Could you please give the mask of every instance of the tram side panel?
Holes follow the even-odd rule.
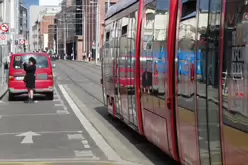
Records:
[[[248,93],[248,62],[247,58],[248,52],[248,46],[247,48],[248,38],[247,36],[248,32],[248,21],[247,23],[248,8],[247,3],[243,0],[237,0],[233,1],[227,0],[225,5],[224,3],[226,13],[224,13],[225,17],[225,21],[223,26],[224,36],[224,43],[223,47],[224,51],[223,56],[222,72],[227,72],[226,85],[222,87],[227,89],[226,93],[222,92],[222,106],[221,113],[223,121],[222,123],[223,149],[222,151],[225,165],[246,165],[248,161]],[[231,21],[230,18],[235,18]]]
[[[197,126],[197,114],[195,106],[195,92],[196,87],[195,78],[195,62],[197,58],[195,50],[196,41],[197,37],[196,30],[192,31],[194,29],[196,29],[197,21],[196,15],[188,16],[187,14],[195,12],[197,3],[191,2],[191,4],[184,3],[184,2],[180,0],[179,3],[178,10],[177,41],[177,49],[175,59],[176,63],[175,64],[176,67],[175,72],[175,80],[176,84],[175,91],[175,103],[177,127],[177,133],[179,152],[180,156],[180,160],[183,164],[200,165],[199,156]],[[184,10],[193,10],[188,12]],[[190,4],[191,8],[187,8]]]
[[[145,136],[154,144],[161,148],[162,150],[176,159],[177,158],[176,145],[176,140],[173,136],[175,132],[174,132],[172,116],[173,114],[173,110],[168,109],[166,102],[169,97],[169,87],[168,62],[167,48],[169,20],[169,9],[170,3],[177,4],[174,2],[160,0],[156,0],[145,5],[144,12],[142,30],[143,30],[142,34],[141,59],[140,57],[141,65],[141,77],[142,105],[143,123]],[[170,11],[173,13],[174,11]]]
[[[114,44],[113,39],[113,33],[112,24],[108,24],[110,25],[106,25],[105,32],[105,40],[104,55],[104,59],[103,63],[104,67],[103,80],[104,78],[103,84],[105,89],[107,100],[107,105],[109,113],[113,114],[114,106],[114,71],[113,73],[114,63],[113,48]]]

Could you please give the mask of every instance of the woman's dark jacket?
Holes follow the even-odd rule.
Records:
[[[26,88],[30,89],[34,89],[35,87],[35,78],[36,66],[34,65],[27,65],[25,62],[24,64],[24,69],[26,72],[25,80],[26,84]]]

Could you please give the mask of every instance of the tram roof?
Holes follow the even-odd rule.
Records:
[[[114,15],[115,14],[121,11],[135,3],[139,1],[140,0],[120,0],[119,2],[109,8],[108,12],[107,10],[106,19],[107,19]],[[207,4],[210,2],[206,1],[202,1],[201,5],[200,3],[200,8],[201,12],[205,12],[204,13],[209,11],[208,9],[209,5]],[[193,13],[189,14],[190,15],[186,17],[190,17],[197,15],[196,14],[196,13]],[[184,3],[190,2],[190,0],[183,0],[183,4]],[[144,0],[147,1],[152,1],[150,0]],[[184,18],[186,19],[188,18]]]
[[[140,0],[120,0],[119,2],[109,8],[108,12],[107,10],[106,19],[107,19],[109,18],[118,12],[119,12],[124,9],[130,6]]]

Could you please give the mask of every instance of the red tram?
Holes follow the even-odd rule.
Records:
[[[105,23],[105,33],[102,57],[102,75],[103,95],[105,104],[112,115],[122,120],[127,124],[176,160],[188,165],[201,165],[206,164],[217,165],[248,165],[248,60],[245,55],[248,50],[248,15],[248,0],[122,0],[107,11]]]

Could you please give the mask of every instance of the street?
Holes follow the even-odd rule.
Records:
[[[103,106],[102,91],[100,82],[101,72],[100,66],[88,63],[77,61],[64,61],[60,60],[55,62],[57,67],[54,69],[55,81],[55,97],[53,101],[46,100],[41,96],[37,96],[35,104],[27,104],[23,103],[26,97],[18,97],[12,102],[8,102],[8,93],[3,97],[0,103],[0,164],[29,164],[24,162],[38,162],[33,164],[61,164],[65,165],[74,164],[86,165],[95,164],[118,164],[167,165],[176,164],[170,158],[140,135],[120,121],[112,117],[108,114],[107,109]]]

